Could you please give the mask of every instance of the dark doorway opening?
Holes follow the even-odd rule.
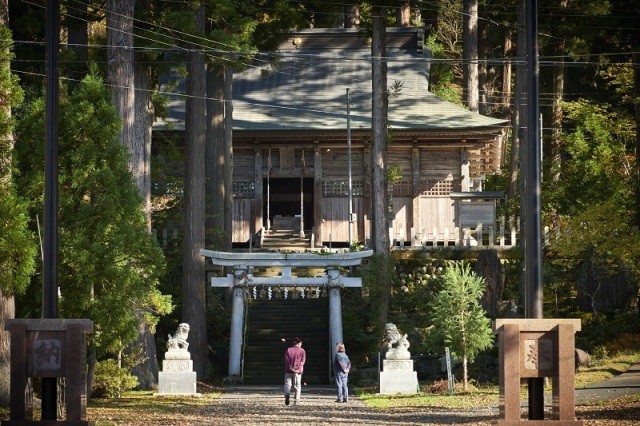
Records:
[[[269,214],[268,218],[272,224],[275,215],[295,217],[300,214],[301,205],[300,201],[302,184],[303,208],[303,218],[305,231],[314,228],[313,205],[313,178],[272,178],[270,179],[264,179],[263,184],[264,191],[263,198],[263,211],[265,219]],[[262,225],[266,228],[266,222]]]

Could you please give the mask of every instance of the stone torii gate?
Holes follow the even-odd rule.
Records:
[[[335,351],[335,344],[343,341],[341,303],[341,288],[362,286],[361,277],[346,277],[340,274],[340,268],[360,265],[363,259],[372,256],[373,250],[334,254],[296,253],[242,253],[214,251],[203,249],[199,252],[215,265],[233,268],[233,273],[223,277],[211,277],[211,286],[233,288],[233,299],[228,372],[228,376],[241,376],[241,362],[243,339],[245,299],[245,289],[253,287],[287,287],[328,288],[329,298],[329,325],[332,351]],[[326,268],[326,274],[320,277],[299,277],[292,275],[292,267]],[[269,277],[253,277],[253,267],[281,267],[281,276]]]

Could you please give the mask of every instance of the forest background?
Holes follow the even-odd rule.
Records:
[[[226,293],[204,290],[201,247],[229,249],[231,185],[229,152],[231,107],[232,72],[252,64],[259,52],[272,50],[290,28],[356,26],[373,39],[372,56],[383,44],[383,27],[406,24],[423,27],[433,56],[430,89],[439,96],[483,114],[511,119],[512,126],[502,174],[486,178],[485,189],[506,191],[505,215],[518,217],[522,184],[520,174],[525,131],[524,1],[460,0],[345,2],[267,0],[241,1],[61,0],[59,217],[60,221],[59,317],[92,318],[98,330],[89,341],[89,382],[100,363],[133,372],[141,388],[154,387],[158,369],[156,349],[180,321],[191,324],[190,347],[199,377],[221,377],[225,368],[230,313]],[[639,165],[640,69],[638,65],[640,6],[634,0],[539,1],[540,99],[543,157],[543,223],[556,232],[544,260],[545,317],[583,317],[583,346],[600,352],[617,339],[636,341],[639,329],[638,298],[640,200]],[[0,398],[8,399],[9,344],[2,322],[13,317],[40,317],[43,273],[40,246],[44,184],[45,44],[46,0],[1,0],[0,5],[0,136]],[[420,349],[428,350],[425,335],[433,320],[423,308],[437,287],[438,272],[450,255],[444,252],[427,261],[395,263],[383,235],[374,237],[373,245],[387,273],[366,280],[368,298],[362,303],[359,294],[345,299],[345,340],[362,343],[354,358],[365,364],[378,343],[380,326],[388,319],[421,336]],[[158,82],[172,70],[187,81],[187,125],[183,142],[152,137],[152,122],[166,113],[167,89]],[[504,298],[522,309],[521,264],[518,250],[505,265]],[[181,234],[162,250],[151,232],[168,222],[180,223]],[[371,137],[383,156],[387,134],[383,118]],[[374,104],[379,103],[384,118],[385,79],[374,83]],[[386,166],[374,171],[374,185],[385,185]],[[220,159],[221,166],[213,169],[208,154]],[[178,174],[166,169],[177,162],[182,165]],[[159,152],[176,162],[157,162]]]

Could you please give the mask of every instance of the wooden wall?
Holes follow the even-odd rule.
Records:
[[[254,199],[234,198],[233,242],[249,242],[251,232],[258,232],[262,224],[263,179],[269,172],[272,177],[314,176],[318,181],[314,186],[316,241],[326,246],[331,242],[348,243],[349,226],[348,215],[348,149],[324,148],[320,142],[315,153],[313,149],[275,148],[263,148],[239,150],[234,152],[234,180],[254,181],[256,193]],[[431,233],[434,228],[441,230],[448,227],[451,233],[456,225],[455,203],[449,196],[450,191],[460,191],[462,150],[456,148],[452,150],[410,147],[389,150],[389,165],[400,167],[401,173],[400,179],[392,185],[392,199],[394,216],[392,238],[410,243],[412,227],[416,233]],[[351,227],[353,241],[365,241],[370,235],[370,197],[372,189],[367,187],[365,171],[371,167],[363,149],[353,149],[351,155],[353,207],[357,220]],[[321,170],[313,170],[319,164]]]

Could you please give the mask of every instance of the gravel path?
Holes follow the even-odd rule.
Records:
[[[459,425],[489,425],[498,418],[498,407],[459,411],[441,409],[409,408],[390,411],[376,410],[366,407],[364,403],[355,397],[351,397],[348,403],[335,403],[335,394],[333,388],[309,386],[303,388],[302,399],[299,405],[285,405],[281,386],[265,386],[237,387],[225,387],[225,391],[210,408],[216,417],[215,424],[224,425],[250,424],[271,425],[287,424],[292,425],[396,425],[454,424]]]

